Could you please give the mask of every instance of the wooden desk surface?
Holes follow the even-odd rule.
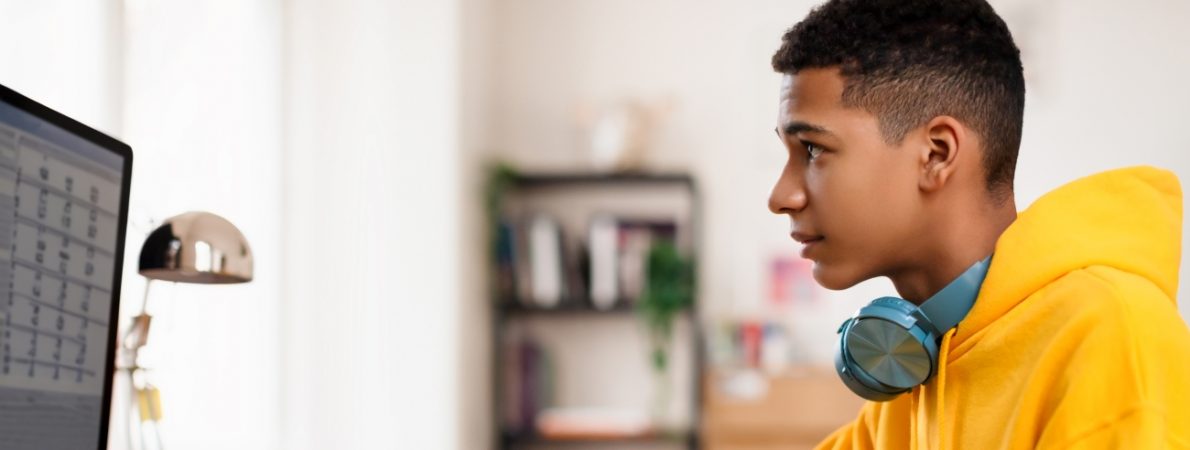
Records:
[[[729,450],[812,449],[814,445],[840,426],[855,419],[864,400],[850,392],[837,377],[832,368],[794,368],[781,375],[768,378],[768,390],[756,399],[737,399],[724,392],[722,386],[729,374],[712,371],[705,377],[702,440],[707,450]]]

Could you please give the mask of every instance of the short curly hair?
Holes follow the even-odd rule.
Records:
[[[985,0],[832,0],[815,8],[805,19],[785,32],[780,49],[772,57],[772,68],[778,72],[793,75],[804,69],[838,67],[846,82],[842,98],[843,106],[860,108],[877,116],[884,140],[898,144],[907,132],[940,115],[952,116],[980,134],[984,143],[983,164],[989,191],[997,195],[1011,192],[1022,129],[1025,89],[1020,53],[1004,21]]]

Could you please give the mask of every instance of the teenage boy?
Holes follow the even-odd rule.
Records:
[[[782,77],[776,133],[788,151],[788,160],[768,202],[772,212],[790,217],[792,238],[803,244],[802,256],[814,261],[813,278],[827,289],[845,289],[870,278],[889,277],[901,297],[876,300],[842,326],[835,364],[850,389],[869,399],[854,422],[836,431],[819,448],[946,449],[1190,448],[1190,333],[1174,305],[1181,246],[1182,201],[1178,180],[1169,172],[1152,168],[1120,169],[1080,179],[1046,194],[1018,216],[1013,197],[1013,179],[1022,126],[1025,88],[1018,48],[1001,18],[982,0],[834,0],[820,6],[787,32],[771,63]]]

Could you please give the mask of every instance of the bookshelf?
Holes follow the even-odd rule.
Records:
[[[500,450],[592,448],[700,449],[697,430],[701,419],[702,354],[696,288],[690,305],[676,314],[668,370],[671,381],[667,406],[669,423],[652,422],[648,432],[628,435],[547,435],[520,419],[518,427],[509,423],[526,414],[520,390],[513,394],[507,386],[522,386],[525,373],[518,371],[527,359],[512,349],[517,340],[529,335],[545,354],[552,354],[549,386],[557,393],[538,407],[586,407],[583,400],[598,403],[606,399],[627,401],[652,394],[647,387],[658,388],[648,363],[648,336],[638,312],[638,300],[631,295],[618,295],[611,306],[596,307],[590,296],[590,259],[587,248],[590,222],[595,215],[674,224],[672,240],[681,254],[697,267],[699,227],[699,197],[694,177],[679,173],[596,174],[588,173],[520,173],[511,175],[499,193],[497,212],[492,218],[518,224],[530,216],[546,214],[558,223],[563,263],[579,269],[565,271],[579,286],[569,283],[562,300],[546,305],[537,303],[521,289],[506,290],[494,287],[491,294],[492,315],[492,412],[496,429],[492,447]],[[496,278],[502,262],[498,256],[488,261]]]

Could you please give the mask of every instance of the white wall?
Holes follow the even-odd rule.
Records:
[[[797,249],[786,237],[786,222],[766,212],[766,195],[783,162],[784,152],[772,134],[779,77],[769,69],[769,59],[785,30],[804,16],[815,1],[705,2],[608,0],[505,0],[496,2],[492,144],[499,155],[527,168],[582,167],[586,160],[574,110],[577,105],[634,95],[648,97],[675,95],[679,105],[654,144],[654,166],[690,170],[698,176],[705,198],[705,228],[700,290],[707,313],[721,316],[760,315],[768,256]],[[1190,30],[1182,24],[1190,15],[1187,2],[1159,0],[1120,2],[1107,0],[1032,2],[994,1],[1026,50],[1030,84],[1023,145],[1017,179],[1019,207],[1024,208],[1041,193],[1077,177],[1110,167],[1146,163],[1168,167],[1190,182],[1190,135],[1180,130],[1190,107],[1190,55],[1180,45],[1190,41]],[[896,293],[886,280],[874,280],[845,292],[825,292],[821,302],[791,314],[809,357],[825,363],[831,355],[829,341],[841,319],[872,297]],[[1184,316],[1190,311],[1190,300],[1184,288],[1179,296]]]
[[[666,120],[655,142],[652,165],[666,169],[692,171],[699,181],[704,205],[699,293],[705,317],[759,316],[768,257],[777,252],[794,253],[796,246],[787,239],[786,223],[766,212],[767,193],[785,155],[772,133],[778,78],[767,65],[783,31],[808,11],[810,1],[751,2],[745,8],[737,2],[594,1],[502,0],[494,18],[497,42],[492,143],[502,156],[526,168],[547,169],[585,166],[583,138],[573,112],[580,104],[601,102],[629,96],[652,98],[671,95],[677,99],[676,111]],[[817,307],[841,318],[858,306],[857,300],[825,301]],[[834,318],[819,320],[820,329],[803,325],[798,333],[834,333]]]
[[[1064,0],[1048,7],[1053,13],[1039,20],[1032,43],[1038,56],[1034,63],[1038,67],[1027,103],[1025,127],[1017,178],[1018,206],[1023,207],[1048,190],[1080,176],[1115,167],[1148,164],[1170,169],[1178,175],[1185,191],[1190,192],[1190,134],[1185,131],[1190,115],[1190,55],[1184,44],[1190,41],[1190,29],[1185,25],[1190,16],[1190,3],[1182,1],[1150,0],[1133,2]],[[1178,301],[1183,318],[1190,318],[1190,264],[1186,253],[1190,224],[1183,216],[1183,254]]]

